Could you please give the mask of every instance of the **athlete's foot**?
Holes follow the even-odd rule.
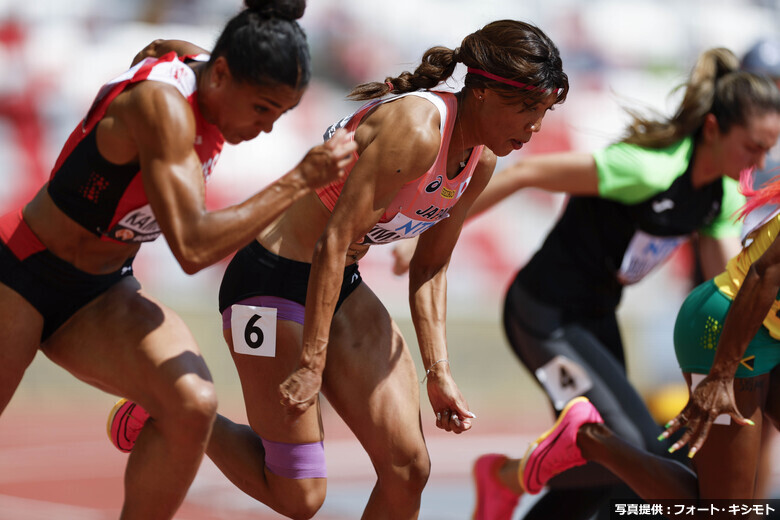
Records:
[[[116,403],[109,414],[107,426],[107,431],[109,438],[114,446],[122,452],[129,452],[132,450],[137,438],[150,415],[139,405],[123,398]]]
[[[585,464],[587,460],[583,458],[576,441],[579,428],[585,423],[604,423],[600,414],[586,397],[578,397],[568,402],[553,427],[538,438],[528,449],[521,463],[522,479],[522,485],[529,494],[536,494],[540,492],[551,478],[568,469]]]
[[[517,506],[520,497],[507,488],[499,481],[498,474],[499,469],[507,460],[506,456],[498,454],[487,454],[479,457],[474,464],[473,473],[476,491],[476,504],[472,520],[511,520],[513,512]]]

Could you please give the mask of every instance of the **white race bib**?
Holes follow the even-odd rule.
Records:
[[[402,239],[411,238],[420,234],[443,218],[445,218],[449,215],[445,212],[435,220],[416,220],[399,212],[393,219],[388,222],[375,224],[371,231],[365,235],[361,243],[368,244],[383,244],[388,243]]]
[[[637,229],[625,252],[618,275],[619,281],[625,285],[636,283],[643,278],[654,268],[668,258],[670,254],[688,239],[687,235],[664,237],[654,236]]]
[[[110,237],[123,242],[148,242],[156,239],[161,233],[158,223],[150,205],[148,204],[130,211],[122,217],[112,229],[106,234]]]
[[[231,323],[233,346],[234,352],[254,356],[275,357],[277,309],[273,308],[244,305],[231,305],[232,314]]]
[[[585,369],[577,363],[562,355],[558,355],[535,371],[536,376],[551,399],[556,410],[562,410],[568,401],[576,397],[583,395],[592,388],[593,384]]]

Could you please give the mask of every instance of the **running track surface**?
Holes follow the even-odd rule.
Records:
[[[90,402],[78,409],[63,410],[62,406],[17,404],[8,408],[0,420],[0,520],[106,520],[118,518],[123,495],[122,475],[127,457],[111,446],[105,433],[105,418],[114,401],[107,397],[104,409]],[[429,424],[424,425],[433,472],[423,495],[420,520],[454,520],[471,518],[474,499],[470,472],[474,459],[485,452],[497,452],[519,457],[533,438],[547,428],[553,420],[541,412],[535,419],[500,416],[479,417],[471,431],[458,436],[438,431]],[[345,426],[331,411],[325,409],[323,415],[326,434],[326,454],[329,476],[328,493],[324,506],[316,516],[317,520],[346,520],[359,518],[374,482],[374,475],[367,457]],[[269,520],[283,517],[237,490],[207,458],[175,519],[181,520]],[[780,480],[780,447],[774,446],[772,488],[777,491]]]
[[[60,407],[11,406],[0,419],[0,520],[105,520],[118,518],[123,495],[122,475],[127,456],[119,452],[109,443],[105,431],[105,419],[114,401],[107,398],[104,411],[90,402],[81,409],[65,411]],[[473,460],[482,453],[494,451],[521,456],[533,434],[543,431],[548,425],[546,421],[537,421],[525,435],[516,434],[517,423],[511,420],[493,422],[493,427],[476,421],[473,430],[462,435],[447,434],[426,426],[426,436],[432,461],[432,474],[423,496],[421,520],[449,520],[470,518],[474,498],[470,473]],[[326,410],[324,414],[329,481],[326,502],[316,518],[322,520],[358,519],[374,484],[374,475],[367,456],[340,420]],[[237,490],[207,458],[203,464],[176,518],[182,520],[266,520],[283,518]]]

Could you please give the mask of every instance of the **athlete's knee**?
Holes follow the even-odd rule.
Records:
[[[327,473],[323,442],[303,443],[287,443],[271,441],[262,438],[263,447],[265,452],[265,466],[270,473],[290,480],[293,485],[285,487],[285,492],[277,497],[279,501],[278,508],[285,516],[296,519],[307,519],[313,517],[321,507],[325,499]],[[292,492],[288,491],[291,486]]]
[[[412,453],[388,457],[386,463],[376,468],[380,486],[400,492],[405,496],[421,495],[430,475],[431,464],[427,451],[423,443],[420,449],[417,449]]]
[[[314,479],[302,481],[297,493],[289,493],[283,497],[279,497],[280,501],[276,510],[288,518],[295,520],[307,520],[313,518],[321,508],[326,498],[326,479]]]
[[[213,383],[198,378],[190,377],[178,382],[175,397],[167,400],[165,414],[165,421],[181,440],[191,439],[196,442],[201,442],[210,432],[217,413],[217,398]]]

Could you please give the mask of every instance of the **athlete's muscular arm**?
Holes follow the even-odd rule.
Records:
[[[671,449],[676,450],[688,443],[691,447],[689,454],[690,458],[701,448],[715,419],[722,413],[727,413],[739,424],[751,424],[740,413],[735,403],[733,387],[735,373],[749,344],[760,328],[780,289],[780,240],[776,239],[763,254],[750,268],[728,312],[718,344],[712,366],[709,373],[694,390],[687,405],[679,415],[669,423],[663,435],[667,437],[682,427],[687,426],[687,430]]]
[[[576,195],[598,195],[598,175],[595,161],[592,154],[569,152],[552,154],[529,156],[495,174],[485,189],[472,206],[468,216],[471,218],[483,212],[515,192],[525,188],[536,188],[556,192],[564,192]]]
[[[202,54],[209,54],[209,51],[189,42],[181,40],[170,40],[158,39],[153,41],[138,53],[133,60],[131,66],[135,65],[139,62],[148,57],[159,57],[170,52],[174,52],[179,56],[188,56]]]
[[[440,142],[438,110],[429,102],[422,99],[409,97],[381,106],[361,123],[355,133],[360,155],[345,184],[328,222],[315,247],[306,300],[303,334],[303,347],[298,369],[280,386],[282,400],[293,415],[302,413],[312,404],[320,388],[333,312],[339,295],[347,250],[352,243],[360,240],[380,218],[404,184],[423,175],[433,164],[438,153]]]
[[[296,167],[263,190],[241,203],[221,210],[210,212],[206,211],[202,166],[193,147],[195,136],[195,121],[191,108],[174,87],[156,82],[143,82],[116,98],[101,124],[107,124],[102,140],[108,144],[100,149],[110,160],[111,150],[127,154],[135,152],[141,166],[145,192],[160,227],[174,255],[184,270],[191,274],[218,261],[249,242],[265,227],[293,202],[315,187],[334,179],[342,173],[355,146],[347,142],[345,131],[330,141],[311,150]],[[101,133],[97,136],[100,148]]]
[[[493,153],[485,149],[476,168],[469,186],[450,212],[450,216],[420,235],[409,269],[409,292],[410,306],[424,368],[429,371],[426,378],[429,400],[437,418],[436,423],[439,428],[459,433],[470,429],[473,415],[455,383],[451,373],[449,363],[435,363],[443,359],[448,359],[446,329],[446,301],[447,285],[446,272],[453,250],[458,239],[469,208],[488,183],[496,163],[496,159]]]
[[[583,153],[560,153],[545,155],[529,156],[495,174],[469,210],[468,219],[474,218],[522,188],[537,188],[557,192],[564,192],[579,195],[598,195],[598,175],[596,165],[592,155]],[[398,275],[405,273],[409,267],[409,262],[414,250],[415,238],[398,244],[394,248],[395,261],[393,268],[394,273]]]

